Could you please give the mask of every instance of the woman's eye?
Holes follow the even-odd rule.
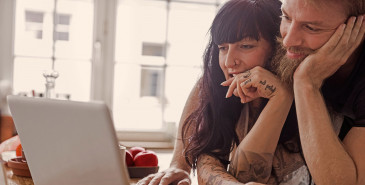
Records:
[[[243,49],[250,49],[254,47],[253,45],[241,45],[240,47]]]
[[[225,46],[218,46],[219,50],[223,51],[227,49],[226,48]]]
[[[282,18],[280,19],[289,20],[289,17],[285,15],[281,15],[280,17]]]

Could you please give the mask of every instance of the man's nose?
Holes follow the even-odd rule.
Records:
[[[303,41],[303,37],[302,36],[299,28],[295,23],[291,23],[291,24],[286,26],[283,31],[283,45],[286,47],[290,47],[301,46]]]
[[[237,58],[236,53],[233,48],[230,47],[228,50],[226,59],[225,64],[226,67],[229,68],[233,68],[236,64],[237,66]]]

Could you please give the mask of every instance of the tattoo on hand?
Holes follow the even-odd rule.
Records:
[[[269,86],[271,85],[266,85],[265,90],[267,90],[267,89],[271,91],[271,93],[274,93],[276,91],[276,87],[274,87],[274,85]]]
[[[263,85],[267,84],[266,83],[266,80],[258,82]]]
[[[251,75],[251,74],[250,70],[249,70],[244,73],[248,73],[246,74],[242,77],[247,78]]]

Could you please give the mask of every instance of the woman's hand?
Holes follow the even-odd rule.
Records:
[[[324,80],[332,75],[343,65],[344,65],[351,55],[360,44],[363,40],[365,29],[364,16],[356,17],[352,17],[348,20],[347,25],[344,24],[338,27],[336,31],[329,40],[329,41],[325,44],[313,54],[306,57],[296,70],[294,74],[294,82],[299,82],[300,84],[307,83],[311,84],[315,89],[320,89]]]
[[[171,167],[161,172],[154,174],[152,174],[144,178],[137,183],[137,185],[167,185],[171,184],[176,185],[189,185],[191,184],[191,180],[188,173],[185,171],[181,169],[173,167]]]
[[[229,86],[226,96],[226,98],[230,97],[234,94],[235,96],[240,97],[242,103],[246,103],[251,101],[260,97],[270,99],[276,96],[287,96],[292,97],[293,95],[289,89],[278,77],[267,70],[259,66],[258,66],[243,73],[239,74],[232,78],[226,81],[221,84],[223,86]]]

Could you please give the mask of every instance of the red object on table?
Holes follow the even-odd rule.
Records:
[[[126,159],[126,163],[128,167],[131,166],[133,166],[134,165],[133,156],[127,149],[125,157]]]
[[[148,151],[139,152],[134,158],[134,162],[135,166],[146,166],[144,167],[151,166],[158,166],[158,158],[155,152],[146,150]]]
[[[128,150],[131,154],[132,154],[133,158],[140,152],[146,151],[145,148],[136,146],[131,148]]]

